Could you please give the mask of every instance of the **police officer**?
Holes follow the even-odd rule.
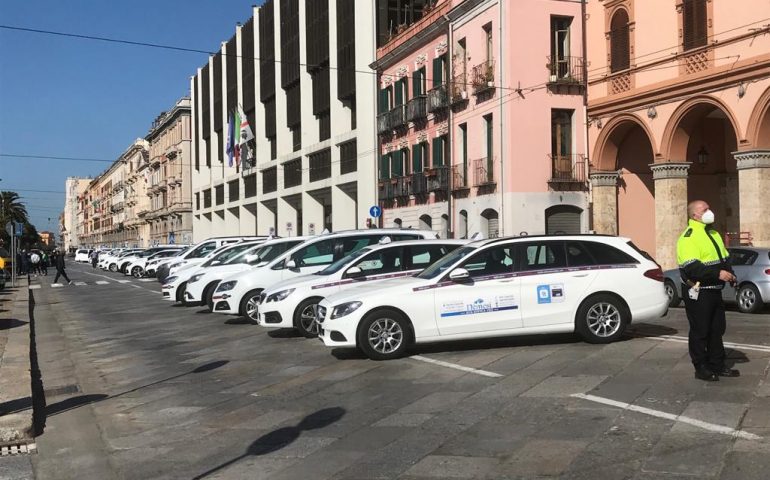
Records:
[[[679,238],[677,244],[677,259],[682,280],[682,295],[690,328],[689,335],[689,352],[695,368],[695,378],[707,381],[717,381],[719,376],[738,377],[740,371],[728,368],[725,364],[725,353],[722,337],[726,328],[725,309],[721,292],[726,282],[734,285],[736,278],[729,262],[729,255],[718,232],[711,227],[715,218],[706,201],[692,201],[688,206],[688,227]]]

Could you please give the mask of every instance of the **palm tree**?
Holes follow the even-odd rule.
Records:
[[[16,192],[8,191],[2,191],[0,194],[0,225],[4,226],[9,220],[19,223],[28,223],[28,214],[25,205],[20,201],[20,197]]]

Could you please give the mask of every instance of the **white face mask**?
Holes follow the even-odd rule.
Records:
[[[702,223],[703,223],[707,225],[713,224],[715,217],[714,213],[709,209],[702,214],[701,219]]]

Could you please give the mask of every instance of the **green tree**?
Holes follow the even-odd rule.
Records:
[[[6,247],[10,246],[10,238],[5,229],[6,224],[10,221],[17,223],[28,224],[28,214],[25,206],[20,199],[20,197],[16,192],[10,191],[0,191],[0,243]]]

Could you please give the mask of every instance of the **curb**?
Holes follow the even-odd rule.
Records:
[[[6,311],[0,314],[0,334],[8,339],[0,361],[0,446],[15,446],[34,442],[35,432],[33,414],[33,401],[31,375],[31,358],[30,351],[31,333],[29,293],[26,279],[21,279],[16,291],[9,295],[1,297]]]

